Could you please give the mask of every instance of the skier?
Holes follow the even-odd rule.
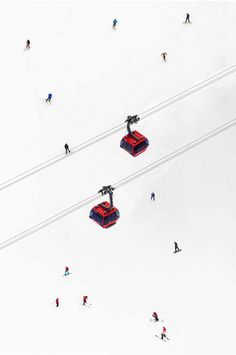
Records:
[[[168,53],[164,52],[160,55],[162,56],[164,61],[166,62],[166,58],[167,54]]]
[[[46,101],[47,102],[51,103],[52,95],[53,94],[49,93],[47,98]]]
[[[164,338],[168,339],[168,340],[170,339],[166,337],[166,329],[164,325],[162,331],[161,335],[161,339],[164,340]]]
[[[66,275],[64,276],[69,275],[69,267],[67,265],[65,268],[65,274],[63,275]]]
[[[188,23],[186,22],[190,23],[190,13],[189,15],[187,12],[186,17],[185,23]]]
[[[153,191],[151,194],[151,200],[155,201],[155,193]]]
[[[118,23],[117,19],[114,19],[113,22],[113,30],[117,29],[116,28],[116,24]]]
[[[64,145],[64,146],[66,153],[67,154],[71,152],[67,143]]]
[[[156,312],[153,312],[152,316],[157,323],[159,320],[158,316]]]
[[[59,298],[56,298],[56,307],[59,307]]]
[[[83,305],[86,305],[87,303],[88,296],[83,296]]]
[[[179,252],[180,251],[180,247],[179,249],[177,242],[174,242],[175,250],[175,252]]]
[[[26,42],[26,45],[25,50],[29,50],[30,48],[30,41],[29,38]]]

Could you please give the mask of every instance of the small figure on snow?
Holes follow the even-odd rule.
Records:
[[[26,42],[26,45],[25,50],[29,50],[30,48],[30,41],[29,38]]]
[[[190,23],[190,14],[188,13],[187,12],[186,17],[185,23],[188,23],[186,22]]]
[[[164,61],[166,62],[166,58],[167,54],[168,53],[164,52],[160,55],[162,56]]]
[[[83,305],[87,305],[87,302],[88,296],[83,296]]]
[[[59,298],[56,298],[56,302],[55,300],[56,304],[56,307],[59,307]]]
[[[53,94],[49,93],[47,98],[46,101],[47,102],[51,103],[52,95]]]
[[[117,19],[114,19],[113,22],[113,27],[112,25],[114,31],[116,28],[117,23],[118,23]]]
[[[152,316],[157,323],[159,320],[158,316],[156,312],[153,312]]]
[[[180,251],[181,250],[178,246],[177,242],[174,242],[175,249],[175,253]]]
[[[67,265],[65,268],[65,273],[64,274],[65,276],[69,275],[69,267]]]
[[[67,143],[64,145],[64,146],[66,154],[70,153],[71,152]]]
[[[166,329],[164,325],[162,331],[161,335],[161,339],[164,340],[164,338],[169,340],[170,339],[166,337]]]
[[[155,193],[153,191],[151,194],[151,200],[155,201]]]

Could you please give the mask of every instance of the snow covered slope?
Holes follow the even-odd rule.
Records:
[[[115,191],[114,202],[122,215],[117,225],[107,230],[102,229],[88,218],[90,205],[31,236],[7,248],[0,250],[1,283],[0,304],[0,354],[7,354],[105,354],[210,353],[236,353],[234,337],[236,286],[235,282],[236,262],[235,220],[236,180],[235,158],[236,150],[234,126],[155,170]],[[68,3],[0,3],[0,22],[2,51],[0,72],[1,124],[0,136],[2,147],[0,183],[62,152],[65,143],[74,146],[124,121],[127,115],[143,112],[158,103],[235,64],[236,43],[235,38],[236,4],[232,2],[120,2]],[[232,74],[141,122],[135,127],[149,138],[150,146],[143,155],[133,158],[120,149],[119,143],[124,130],[0,192],[0,243],[96,192],[105,184],[112,184],[129,175],[236,117],[235,110],[236,74]],[[166,326],[170,341],[166,344],[153,335],[161,333],[162,324]],[[155,324],[149,320],[153,311],[157,312],[164,323]],[[86,308],[81,305],[83,295],[88,295],[92,307]],[[183,252],[173,255],[173,241],[178,241]],[[183,25],[186,12],[190,12],[192,25]],[[53,95],[52,105],[45,104],[44,99],[50,91]],[[28,52],[24,51],[25,41],[29,38],[33,46]],[[67,264],[73,274],[66,278],[62,276]],[[117,30],[113,31],[111,25],[114,18],[118,20]],[[157,194],[156,202],[149,201],[152,190]],[[160,53],[168,52],[167,62],[163,63]],[[60,298],[60,308],[55,307],[56,296]]]

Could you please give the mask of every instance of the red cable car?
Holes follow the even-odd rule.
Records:
[[[131,131],[130,129],[130,125],[134,123],[136,123],[141,119],[136,115],[134,116],[128,116],[126,121],[124,122],[127,122],[127,126],[128,134],[122,138],[121,142],[120,143],[120,147],[124,149],[134,157],[142,153],[146,150],[149,145],[149,142],[147,138],[137,131]]]
[[[110,198],[110,203],[106,201],[92,208],[89,217],[104,228],[107,228],[115,224],[116,224],[117,219],[118,220],[120,216],[119,212],[117,208],[113,206],[113,192],[114,188],[113,187],[109,185],[110,186],[105,186],[98,192],[100,193],[101,191],[102,195],[104,195],[108,193]]]

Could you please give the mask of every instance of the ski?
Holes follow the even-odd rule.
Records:
[[[61,276],[68,276],[72,274],[72,273],[69,272],[68,274],[64,274]]]
[[[175,253],[182,251],[182,249],[179,249],[179,250],[172,252]]]
[[[155,336],[164,341],[166,341],[166,339],[169,340],[171,340],[167,337],[161,338],[160,336],[156,335]]]
[[[166,342],[166,341],[163,337],[163,340],[160,336],[156,335],[155,336],[162,340]]]

